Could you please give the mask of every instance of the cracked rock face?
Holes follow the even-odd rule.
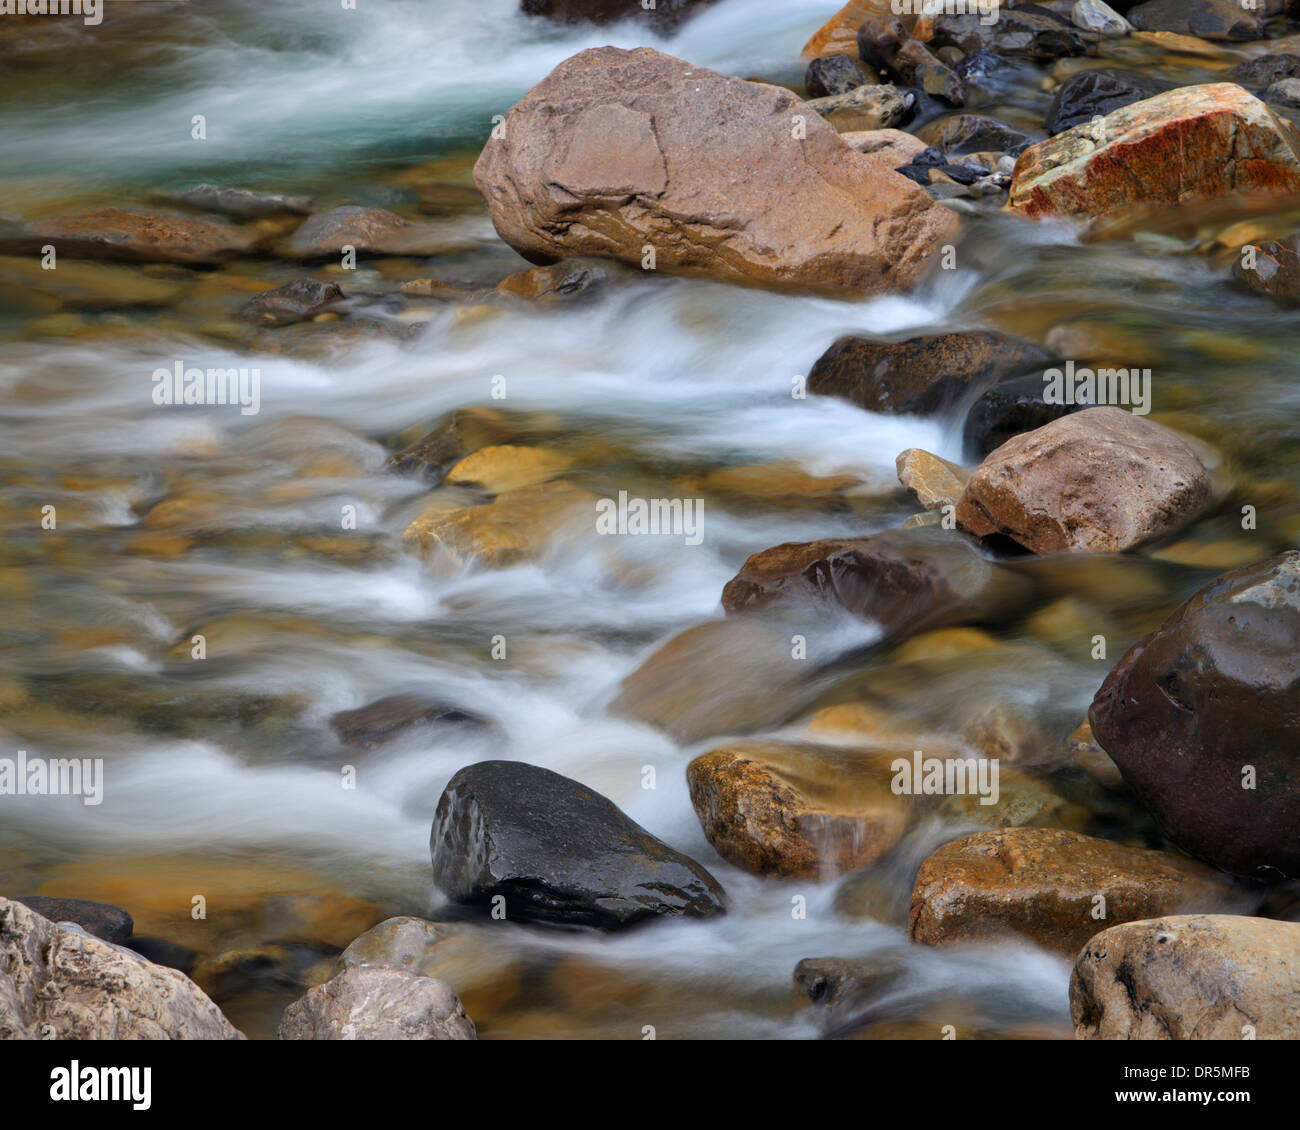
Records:
[[[244,1040],[216,1006],[188,977],[176,970],[156,965],[135,953],[75,929],[58,926],[18,902],[0,899],[0,1039]]]
[[[1232,915],[1190,915],[1131,922],[1100,932],[1087,943],[1077,957],[1070,985],[1071,1013],[1078,1039],[1183,1040],[1300,1039],[1300,924]]]
[[[1151,811],[1167,835],[1188,851],[1228,871],[1265,878],[1300,877],[1300,552],[1292,551],[1219,577],[1191,598],[1159,628],[1128,650],[1099,690],[1090,711],[1091,728],[1141,802]]]
[[[908,288],[921,276],[931,255],[956,235],[956,218],[920,188],[881,163],[848,147],[814,109],[780,87],[729,77],[646,48],[628,51],[605,46],[581,52],[561,64],[511,110],[475,165],[475,177],[500,236],[528,259],[541,264],[576,255],[596,255],[643,266],[652,247],[655,269],[764,285],[873,292]]]
[[[1122,552],[1171,533],[1196,517],[1210,503],[1212,491],[1208,472],[1191,446],[1174,432],[1120,408],[1101,407],[1077,412],[1012,438],[990,454],[973,473],[955,512],[958,524],[976,536],[1005,535],[1037,554],[1065,551]]]
[[[1008,209],[1033,218],[1057,216],[1093,219],[1145,205],[1171,205],[1235,193],[1292,193],[1300,190],[1300,135],[1292,124],[1274,115],[1265,104],[1237,84],[1219,83],[1175,89],[1112,111],[1097,124],[1083,123],[1029,148],[1019,157],[1010,191]]]

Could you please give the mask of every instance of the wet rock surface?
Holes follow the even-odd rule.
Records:
[[[709,917],[724,910],[724,890],[703,867],[661,842],[632,821],[610,801],[576,781],[533,765],[496,761],[466,767],[451,779],[439,802],[430,841],[435,884],[456,901],[486,907],[501,895],[509,918],[613,929],[659,917]]]
[[[1098,692],[1090,713],[1093,733],[1167,834],[1186,850],[1231,872],[1265,878],[1300,876],[1300,797],[1296,764],[1300,742],[1300,553],[1293,551],[1218,577],[1124,655]]]

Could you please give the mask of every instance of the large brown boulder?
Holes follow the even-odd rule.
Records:
[[[1083,123],[1024,150],[1016,164],[1007,207],[1029,217],[1061,216],[1088,219],[1129,212],[1141,206],[1177,204],[1235,193],[1293,193],[1300,190],[1300,132],[1239,85],[1224,83],[1178,88],[1115,110],[1096,125]]]
[[[1186,850],[1225,869],[1250,876],[1300,878],[1300,552],[1291,551],[1217,578],[1180,607],[1161,627],[1131,647],[1096,694],[1090,713],[1092,730],[1138,796],[1168,835]]]
[[[1228,883],[1204,865],[1175,854],[1132,847],[1064,830],[1020,827],[979,832],[945,844],[922,863],[913,890],[909,914],[909,934],[914,941],[933,945],[987,940],[1008,935],[1026,937],[1047,948],[1073,956],[1092,936],[1108,926],[1162,914],[1223,909],[1238,900]]]
[[[961,538],[943,529],[924,527],[889,531],[861,538],[829,539],[807,543],[786,543],[752,555],[723,591],[722,604],[729,614],[752,611],[778,604],[842,609],[879,624],[886,635],[986,616],[1005,605],[1013,588],[1005,577]]]
[[[991,331],[961,331],[915,337],[902,341],[882,341],[856,335],[838,338],[814,364],[808,376],[808,392],[819,395],[831,395],[845,399],[867,410],[889,414],[923,414],[937,411],[957,400],[971,385],[988,383],[1047,362],[1051,356],[1032,343]]]
[[[730,863],[757,874],[805,878],[823,878],[870,864],[895,846],[909,826],[910,800],[890,791],[892,755],[841,749],[770,742],[747,742],[719,748],[694,759],[686,768],[691,800],[709,842]]]
[[[1002,534],[1038,554],[1060,551],[1121,552],[1173,532],[1197,516],[1211,500],[1210,476],[1193,449],[1174,432],[1117,407],[1098,407],[1065,416],[1031,432],[1016,436],[991,453],[972,474],[956,510],[957,523],[978,537]]]
[[[1078,954],[1070,984],[1071,1013],[1077,1039],[1182,1040],[1300,1039],[1300,924],[1234,915],[1188,915],[1125,923],[1099,933]]]
[[[575,255],[597,255],[642,265],[652,247],[657,270],[763,284],[879,291],[907,288],[921,276],[932,254],[955,235],[955,219],[920,187],[843,143],[829,124],[787,90],[719,74],[647,48],[628,51],[606,46],[581,52],[561,64],[509,112],[499,134],[488,142],[473,171],[499,235],[519,252],[539,264]]]

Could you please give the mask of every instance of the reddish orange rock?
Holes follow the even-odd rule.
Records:
[[[1007,208],[1033,218],[1056,216],[1092,219],[1144,206],[1178,204],[1237,193],[1300,193],[1300,132],[1239,85],[1223,83],[1175,89],[1116,110],[1097,123],[1084,123],[1026,149],[1017,162]]]

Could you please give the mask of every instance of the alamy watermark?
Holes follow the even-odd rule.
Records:
[[[889,765],[894,774],[890,788],[895,795],[979,795],[981,805],[995,805],[998,801],[1000,793],[999,760],[979,757],[953,758],[925,757],[922,751],[916,750],[911,760],[899,757]]]
[[[260,410],[260,369],[187,367],[182,359],[177,359],[171,369],[160,367],[153,372],[152,402],[158,406],[196,405],[239,405],[242,415],[256,415]]]
[[[596,532],[603,536],[624,535],[683,536],[685,546],[698,546],[703,540],[703,521],[704,499],[671,499],[630,497],[627,491],[620,491],[617,499],[606,498],[596,501]]]
[[[103,20],[103,0],[0,0],[0,16],[9,15],[52,15],[56,16],[81,15],[86,26],[98,26]]]
[[[15,759],[0,758],[0,796],[31,796],[61,795],[82,796],[84,805],[95,806],[102,802],[104,787],[104,764],[102,758],[34,758],[29,760],[25,750],[19,750]]]
[[[999,17],[1002,0],[892,0],[891,7],[894,15],[913,15],[924,18],[944,15],[957,16],[970,15],[979,17],[981,22],[987,26],[996,22]]]
[[[1064,368],[1050,368],[1043,372],[1044,388],[1043,400],[1045,404],[1129,407],[1133,415],[1145,416],[1150,412],[1151,398],[1151,369],[1099,368],[1076,367],[1075,361],[1066,361]]]

